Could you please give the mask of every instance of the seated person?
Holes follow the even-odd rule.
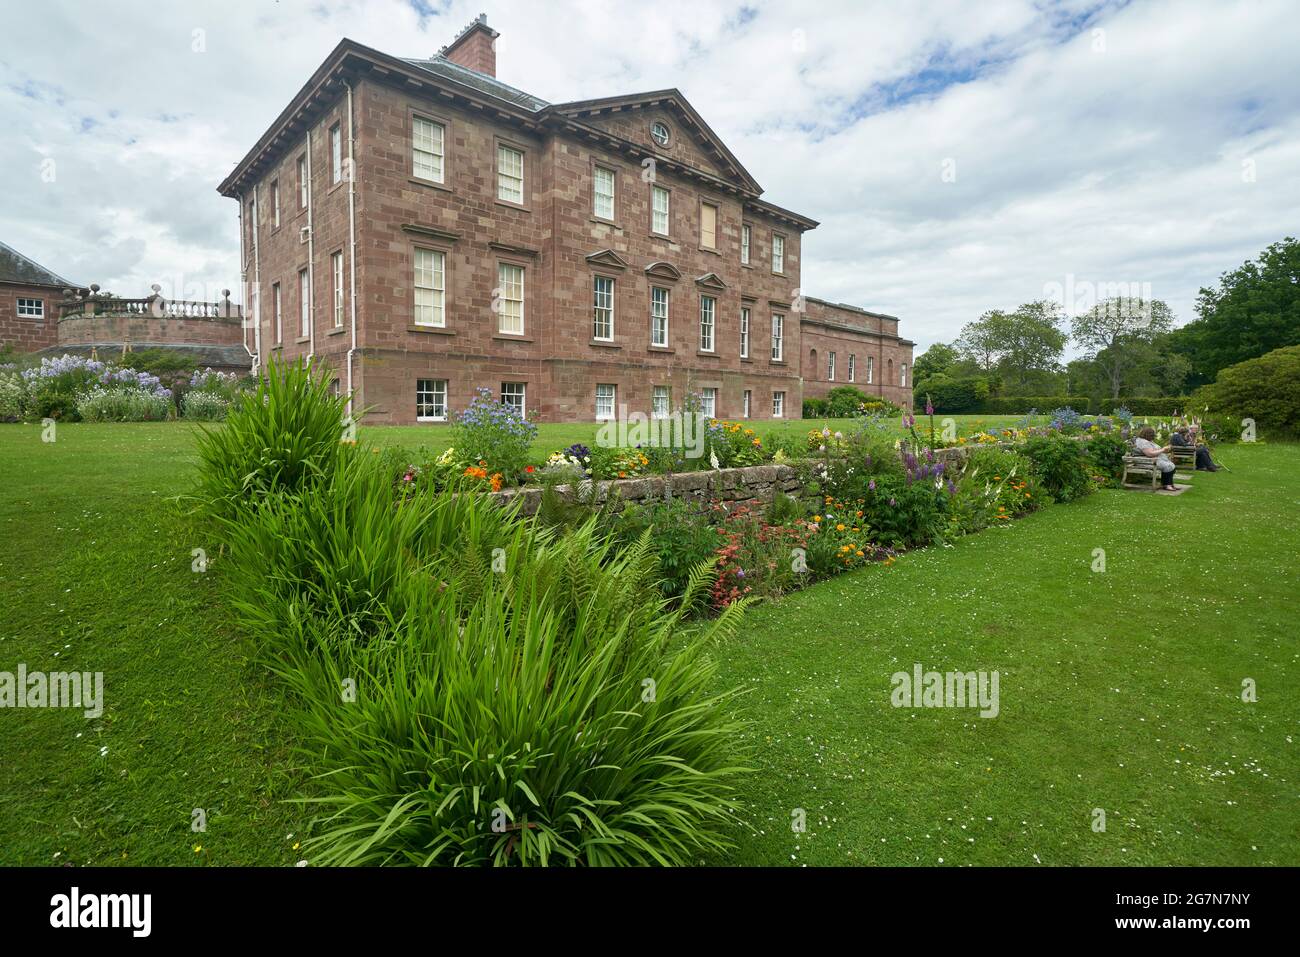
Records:
[[[1203,445],[1195,445],[1195,466],[1197,470],[1210,471],[1217,471],[1221,468],[1213,462],[1208,448]],[[1194,446],[1188,426],[1179,426],[1171,436],[1171,447],[1189,448]]]
[[[1156,460],[1156,464],[1161,473],[1161,489],[1176,489],[1174,482],[1175,464],[1164,454],[1170,450],[1170,446],[1160,447],[1155,444],[1154,440],[1156,436],[1154,429],[1148,426],[1140,430],[1134,444],[1138,452]]]

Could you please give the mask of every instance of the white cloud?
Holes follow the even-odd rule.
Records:
[[[823,221],[805,241],[804,290],[902,316],[904,333],[924,344],[948,339],[984,310],[1038,298],[1054,281],[1145,282],[1186,322],[1198,288],[1294,229],[1300,194],[1300,96],[1293,65],[1300,25],[1287,2],[1076,2],[790,3],[667,0],[658,4],[461,2],[416,4],[403,1],[268,3],[206,2],[31,5],[5,18],[9,36],[0,70],[0,115],[12,135],[0,142],[0,170],[7,187],[0,213],[0,238],[74,280],[137,295],[155,281],[214,289],[237,284],[236,206],[214,193],[221,181],[343,35],[398,55],[431,55],[482,9],[501,34],[498,62],[501,79],[553,101],[675,86],[682,90],[778,203]],[[55,160],[55,182],[42,181],[42,159]],[[943,181],[944,160],[952,160],[956,181]],[[1255,182],[1242,179],[1246,160],[1254,161]]]

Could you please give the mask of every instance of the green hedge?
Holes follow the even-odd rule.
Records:
[[[1176,396],[1174,397],[1133,397],[1101,400],[1098,409],[1101,414],[1111,415],[1116,408],[1124,407],[1137,416],[1169,416],[1175,413],[1186,414],[1191,403],[1190,396]]]
[[[977,411],[982,414],[1025,414],[1034,409],[1041,414],[1048,414],[1059,408],[1069,407],[1082,414],[1088,414],[1093,411],[1091,399],[1087,396],[1031,396],[997,397],[984,400]]]

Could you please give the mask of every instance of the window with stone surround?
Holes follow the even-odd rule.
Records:
[[[342,182],[343,176],[343,161],[342,148],[341,127],[339,123],[335,123],[329,131],[331,160],[331,183],[336,184]]]
[[[651,345],[658,347],[667,347],[669,340],[668,330],[669,314],[669,289],[661,287],[651,287]]]
[[[275,343],[278,345],[283,342],[283,326],[282,295],[281,284],[277,282],[272,285],[273,295],[273,315],[274,321]]]
[[[784,272],[785,244],[785,237],[779,234],[774,234],[772,238],[772,272],[779,274]]]
[[[524,205],[524,153],[520,150],[504,144],[497,144],[497,199],[518,205]]]
[[[907,363],[900,363],[900,387],[907,387]]]
[[[279,228],[280,224],[280,191],[277,179],[270,184],[272,207],[272,222],[273,228]]]
[[[847,370],[848,374],[848,380],[851,384],[856,381],[856,359],[855,354],[849,354]]]
[[[750,350],[750,329],[751,311],[749,307],[742,307],[740,315],[740,354],[741,358],[748,358]]]
[[[445,303],[445,252],[417,247],[414,251],[414,321],[416,325],[442,328],[446,326]]]
[[[703,248],[712,250],[717,248],[718,207],[712,203],[700,202],[700,244]]]
[[[785,391],[774,391],[772,394],[772,418],[783,418],[784,414],[785,396]]]
[[[743,395],[743,418],[748,419],[751,415],[752,390],[744,390]]]
[[[525,267],[508,263],[498,263],[498,331],[503,334],[523,335],[525,328],[524,308],[525,294]]]
[[[752,227],[748,224],[743,224],[741,231],[741,245],[740,260],[743,265],[750,265],[752,232]]]
[[[23,318],[44,319],[44,301],[40,299],[19,297],[16,303],[16,313],[18,317]]]
[[[418,422],[434,422],[447,420],[447,402],[448,384],[446,379],[418,379],[416,394],[416,418]]]
[[[836,351],[828,351],[828,381],[835,381],[836,365]]]
[[[866,379],[866,384],[872,384],[874,380],[874,356],[867,356]]]
[[[711,296],[700,296],[700,341],[699,350],[705,352],[714,352],[715,339],[716,299]]]
[[[311,301],[310,294],[310,278],[308,269],[302,269],[298,272],[300,304],[300,336],[305,338],[310,336],[311,328],[310,305]]]
[[[652,400],[652,417],[660,419],[668,418],[671,411],[671,395],[669,386],[654,386]]]
[[[780,314],[773,314],[771,322],[771,357],[772,361],[783,361],[783,332],[784,316]]]
[[[717,411],[717,399],[718,389],[715,387],[709,387],[701,389],[701,413],[708,418],[715,418]]]
[[[414,177],[440,184],[444,183],[445,136],[446,128],[443,124],[418,116],[412,116],[412,171]]]
[[[342,251],[337,251],[331,255],[331,269],[333,294],[332,301],[333,323],[335,328],[343,327],[344,305],[344,260]]]
[[[670,235],[670,191],[662,186],[652,186],[652,232],[664,236]]]
[[[526,416],[526,384],[519,382],[503,382],[501,386],[501,402],[512,408],[522,417]]]
[[[615,279],[596,275],[593,279],[593,338],[600,341],[613,341],[614,307],[614,297]]]
[[[613,419],[615,410],[616,394],[616,386],[612,384],[596,384],[595,417],[597,421]]]
[[[616,176],[614,170],[601,166],[593,166],[593,215],[598,218],[613,221],[615,217],[615,192]]]
[[[297,173],[299,189],[299,208],[304,209],[308,206],[309,194],[309,189],[306,154],[303,154],[297,158]]]

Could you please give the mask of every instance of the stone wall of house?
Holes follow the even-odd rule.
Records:
[[[914,343],[899,337],[897,318],[809,297],[802,321],[802,348],[800,364],[804,382],[803,393],[805,398],[823,398],[836,386],[852,385],[868,395],[881,397],[903,408],[912,408],[911,369]],[[831,377],[830,355],[835,354],[834,378]],[[904,384],[904,367],[908,378]]]
[[[35,352],[56,344],[58,336],[57,314],[59,301],[63,298],[62,290],[47,286],[25,285],[4,282],[0,287],[0,347],[7,345],[20,353]],[[18,299],[40,301],[41,316],[18,315]]]
[[[602,501],[613,495],[624,503],[638,504],[675,498],[701,503],[718,501],[737,504],[762,504],[770,502],[780,493],[799,496],[801,487],[796,470],[788,465],[771,464],[741,468],[697,471],[632,479],[596,482],[597,500]],[[522,500],[522,513],[531,515],[536,512],[541,502],[542,490],[539,486],[526,486],[521,488],[504,490],[494,496],[503,505]],[[559,486],[561,492],[573,491],[567,486]]]

